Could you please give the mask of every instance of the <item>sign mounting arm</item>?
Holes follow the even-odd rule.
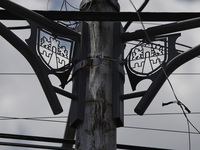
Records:
[[[54,114],[58,114],[62,112],[63,110],[59,101],[55,93],[55,91],[48,77],[48,75],[42,67],[38,60],[34,54],[24,42],[18,37],[13,33],[5,26],[1,23],[0,24],[0,35],[5,39],[19,51],[27,60],[34,70],[42,86],[47,98],[50,105]]]
[[[167,78],[165,74],[166,73],[168,77],[174,70],[175,70],[180,66],[187,62],[188,61],[199,55],[200,55],[200,45],[197,45],[197,46],[188,51],[185,52],[179,55],[173,59],[168,63],[164,69],[165,69],[165,73],[162,69],[160,72],[160,73],[148,89],[145,94],[142,98],[138,104],[135,109],[135,112],[140,115],[143,115],[146,110],[150,104],[153,100],[153,99],[156,95],[166,80]]]

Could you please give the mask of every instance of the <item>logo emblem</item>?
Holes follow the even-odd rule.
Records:
[[[167,43],[165,39],[161,39],[163,40],[156,40],[149,44],[145,43],[142,43],[132,48],[128,56],[127,57],[127,65],[129,69],[132,73],[137,75],[140,76],[149,76],[153,74],[159,70],[161,66],[162,63],[167,61],[168,55]]]
[[[74,46],[75,42],[67,38],[63,37],[58,37],[54,36],[50,33],[47,31],[43,29],[38,29],[37,40],[37,44],[36,49],[38,54],[43,62],[49,69],[53,69],[54,70],[59,69],[67,65],[71,62],[71,56],[74,50]]]

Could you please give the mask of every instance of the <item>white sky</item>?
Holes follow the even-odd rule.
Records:
[[[51,110],[44,94],[37,78],[35,75],[4,75],[0,74],[0,116],[9,117],[25,118],[30,117],[49,117],[53,116]],[[161,148],[181,150],[188,150],[188,134],[184,133],[166,132],[125,128],[118,128],[118,144],[123,144]],[[20,119],[22,120],[0,120],[0,133],[19,134],[62,138],[65,128],[65,123],[51,122],[35,121]],[[200,94],[199,90],[200,86],[200,75],[173,75],[169,78],[179,99],[193,112],[200,112],[200,102],[199,100]],[[147,116],[137,116],[125,117],[125,126],[147,128],[184,131],[187,131],[187,122],[183,115],[161,115]],[[1,47],[0,56],[0,73],[32,73],[33,71],[28,63],[21,54],[1,37],[0,38],[0,43]],[[151,0],[148,5],[144,10],[150,12],[199,12],[200,0],[167,0],[163,1],[159,0]],[[178,105],[173,104],[166,107],[161,106],[162,102],[168,102],[175,99],[169,85],[165,83],[148,109],[146,113],[180,113],[181,111]],[[15,0],[15,2],[30,9],[47,10],[59,10],[63,0],[50,0],[48,4],[48,0]],[[200,29],[194,29],[182,32],[182,36],[178,38],[177,42],[191,46],[199,44]],[[200,58],[195,58],[175,71],[179,73],[200,73],[200,69],[198,63],[200,63]],[[127,100],[125,103],[125,114],[133,114],[135,106],[136,106],[140,99]],[[64,112],[58,116],[67,116],[70,101],[71,100],[62,96],[59,96]],[[191,139],[192,149],[195,150],[199,149],[200,136],[197,134],[191,134]],[[121,11],[134,11],[134,10],[129,1],[130,0],[119,0],[121,7]],[[199,115],[188,115],[192,123],[200,130],[200,126]],[[30,34],[29,30],[15,31],[15,32],[22,40],[29,38]],[[1,21],[7,26],[11,26],[26,25],[27,23],[23,21]],[[139,22],[133,22],[129,30],[131,32],[143,28]],[[138,91],[145,89],[150,82],[148,81],[144,81],[136,87]],[[126,75],[125,93],[132,93],[128,79]],[[28,148],[17,148],[0,146],[0,149],[9,150],[24,150]],[[68,0],[73,6],[78,7],[81,0]],[[133,1],[137,8],[140,6],[143,1],[139,0],[135,0]],[[53,77],[53,82],[57,85],[59,84],[57,79]],[[153,25],[145,22],[145,28]],[[66,88],[68,91],[72,88],[70,83]],[[128,44],[125,51],[129,51],[131,47]],[[191,128],[191,132],[196,132],[192,127]],[[73,10],[69,5],[68,9]],[[62,121],[68,120],[65,117]],[[164,22],[157,24],[163,24]]]

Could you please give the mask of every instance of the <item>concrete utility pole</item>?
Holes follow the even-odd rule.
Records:
[[[89,67],[89,75],[87,78],[86,95],[85,108],[84,121],[77,127],[76,132],[76,150],[116,150],[116,125],[112,117],[112,63],[114,63],[110,60],[104,59],[106,60],[102,60],[101,64],[97,66],[93,66]],[[104,55],[105,58],[113,58],[113,32],[114,22],[102,22],[96,21],[94,22],[86,22],[89,24],[90,44],[91,50],[89,54],[91,58],[95,58]],[[81,4],[82,11],[101,12],[113,12],[119,9],[117,0],[83,0]]]

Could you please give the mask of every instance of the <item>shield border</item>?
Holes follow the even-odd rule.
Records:
[[[157,71],[161,69],[161,65],[157,65],[159,66],[157,67],[151,71],[147,73],[143,73],[136,71],[133,69],[132,68],[130,63],[131,63],[130,57],[131,57],[132,52],[135,48],[139,46],[144,45],[144,43],[140,44],[137,45],[133,48],[131,50],[126,59],[127,59],[127,66],[130,71],[131,72],[136,75],[139,76],[143,77],[147,76],[151,76],[151,75],[156,73]],[[155,41],[154,39],[152,43],[158,41],[160,41],[164,42],[164,46],[162,47],[164,47],[164,51],[165,55],[164,56],[164,61],[163,59],[162,64],[167,62],[168,58],[168,48],[167,43],[168,45],[167,38],[167,37],[163,38],[156,38]]]
[[[50,70],[61,70],[59,69],[66,67],[64,66],[70,65],[71,61],[72,63],[72,58],[75,48],[75,41],[68,38],[64,36],[60,36],[59,34],[59,36],[55,34],[53,34],[47,30],[46,30],[42,28],[37,28],[36,43],[36,51],[37,55],[38,55],[45,66]],[[69,60],[68,64],[65,65],[61,67],[55,68],[54,68],[48,64],[41,54],[40,51],[40,44],[41,36],[40,38],[41,32],[45,32],[44,33],[49,35],[49,36],[59,40],[66,41],[71,43],[71,46],[69,52]]]

